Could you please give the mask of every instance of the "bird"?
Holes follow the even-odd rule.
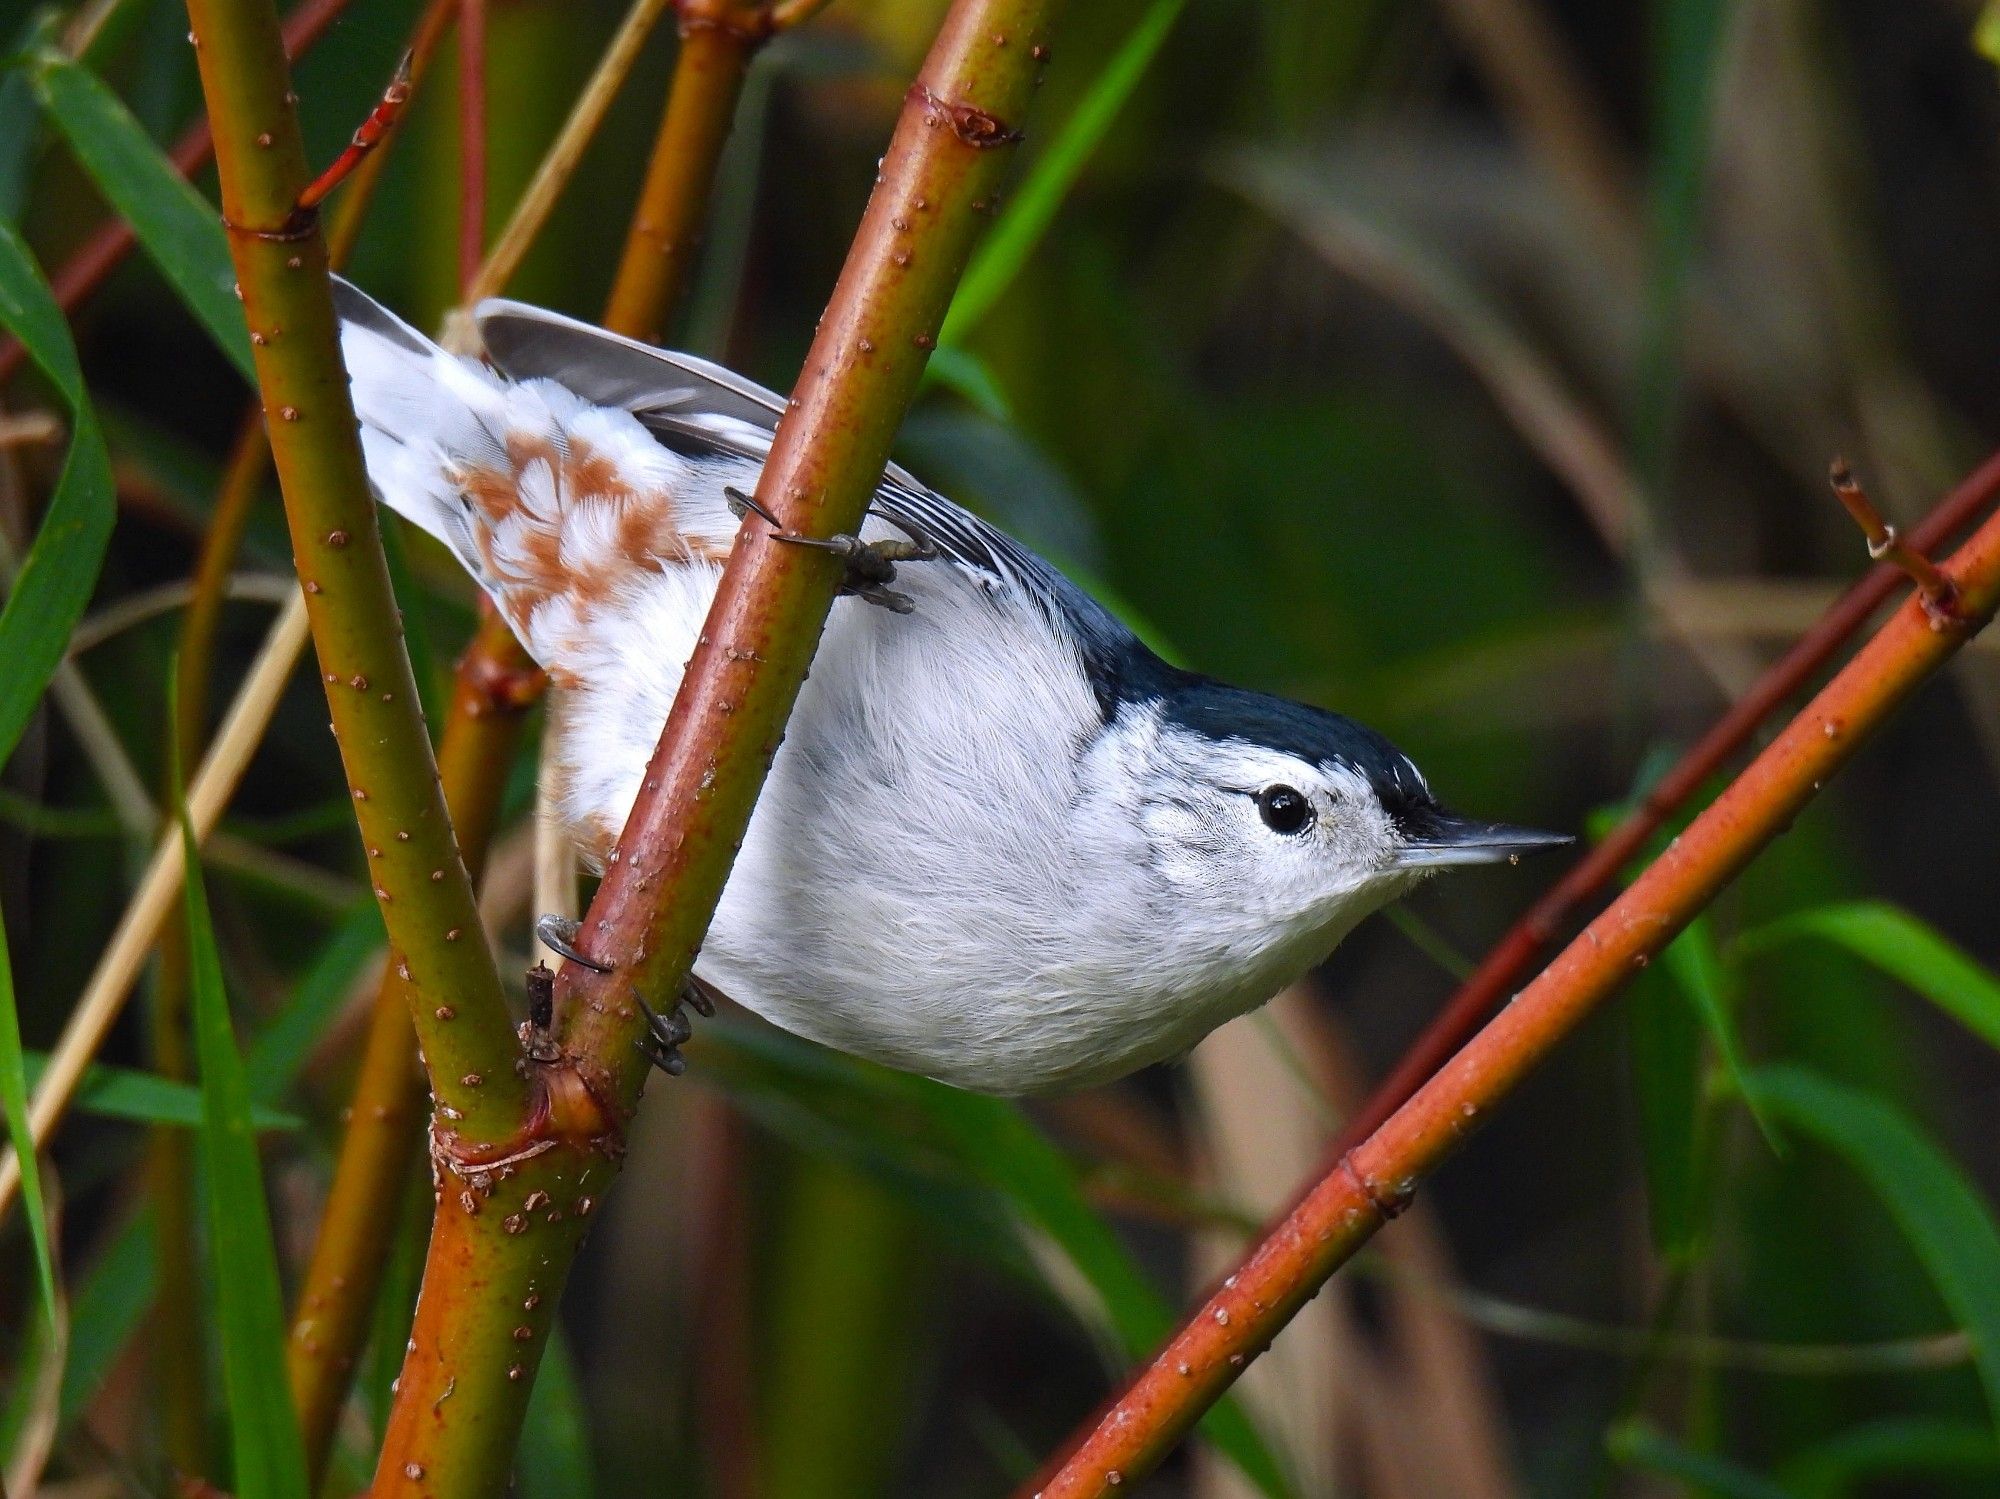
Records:
[[[1182,1056],[1218,1025],[1255,1008],[1323,960],[1359,922],[1442,869],[1515,859],[1568,838],[1449,812],[1412,760],[1377,732],[1344,715],[1171,666],[1086,591],[1011,537],[889,463],[856,537],[793,537],[751,499],[785,401],[728,369],[512,300],[487,299],[473,310],[486,361],[450,353],[346,281],[335,285],[341,340],[369,480],[380,501],[443,543],[492,601],[553,686],[547,801],[586,863],[601,871],[617,842],[746,513],[793,541],[841,550],[849,568],[693,969],[695,1005],[719,991],[782,1029],[840,1051],[977,1092],[1011,1096],[1076,1091]],[[682,1006],[652,1020],[647,1053],[675,1073],[691,1024]],[[575,925],[545,918],[537,928],[566,957],[608,970],[617,956],[577,951]]]

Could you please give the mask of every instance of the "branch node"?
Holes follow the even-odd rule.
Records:
[[[1385,1190],[1372,1178],[1358,1168],[1353,1160],[1353,1154],[1350,1150],[1340,1156],[1336,1168],[1344,1173],[1384,1221],[1392,1220],[1408,1208],[1414,1196],[1414,1181],[1402,1181]]]
[[[1018,143],[1024,137],[1020,130],[1009,126],[992,114],[978,108],[941,97],[920,78],[910,86],[908,97],[922,102],[927,111],[926,124],[948,123],[961,142],[972,148],[982,150]]]
[[[223,224],[232,236],[252,238],[275,243],[294,243],[311,238],[318,230],[318,216],[316,208],[311,206],[296,206],[283,222],[271,229],[237,222],[224,215]]]
[[[1916,586],[1925,611],[1938,629],[1958,621],[1958,588],[1922,551],[1904,541],[1895,527],[1880,516],[1844,458],[1834,458],[1828,475],[1835,494],[1863,533],[1871,560],[1890,563],[1906,573]]]

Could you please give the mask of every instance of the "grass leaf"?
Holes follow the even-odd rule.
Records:
[[[1875,1097],[1801,1067],[1781,1064],[1756,1070],[1748,1081],[1771,1117],[1815,1139],[1845,1159],[1874,1189],[1923,1265],[1948,1308],[1974,1340],[1976,1364],[1996,1427],[2000,1429],[2000,1229],[1988,1204],[1956,1163],[1894,1107]]]
[[[22,1199],[31,1237],[44,1310],[51,1332],[58,1328],[60,1315],[55,1271],[37,1153],[32,1149],[28,1113],[28,1084],[11,965],[4,924],[0,922],[0,1106],[3,1110],[8,1134],[20,1158]]]
[[[1786,1488],[1717,1454],[1695,1450],[1641,1421],[1627,1421],[1612,1428],[1605,1441],[1613,1458],[1621,1464],[1680,1481],[1685,1492],[1725,1499],[1795,1499]]]
[[[371,897],[358,901],[332,930],[311,966],[295,985],[290,999],[251,1044],[247,1062],[256,1101],[267,1105],[280,1096],[301,1071],[307,1058],[352,992],[364,964],[383,947],[386,940],[378,906]]]
[[[199,1088],[146,1071],[95,1063],[87,1068],[80,1082],[72,1107],[79,1112],[142,1123],[198,1127],[202,1120],[202,1098]],[[296,1115],[253,1104],[250,1122],[257,1131],[291,1131],[303,1128],[304,1121]],[[25,1055],[27,1077],[31,1087],[38,1079],[48,1060],[44,1052]]]
[[[1778,1150],[1778,1141],[1758,1109],[1756,1098],[1747,1088],[1748,1063],[1735,1021],[1732,977],[1709,920],[1704,916],[1693,921],[1662,955],[1663,970],[1684,993],[1707,1030],[1733,1087],[1742,1096],[1768,1143]]]
[[[1649,976],[1634,988],[1629,1013],[1632,1076],[1638,1111],[1638,1129],[1646,1191],[1649,1227],[1654,1251],[1667,1263],[1685,1262],[1697,1253],[1702,1235],[1700,1206],[1703,1151],[1701,1068],[1701,1026],[1694,1009],[1672,983]]]
[[[1740,953],[1756,953],[1793,941],[1812,938],[1839,946],[1923,996],[1993,1046],[2000,1047],[2000,979],[1916,916],[1886,902],[1859,901],[1817,907],[1789,915],[1744,935],[1737,944]]]
[[[0,612],[0,765],[12,755],[94,589],[116,514],[111,467],[63,315],[21,237],[11,228],[0,224],[0,324],[18,340],[61,395],[71,411],[72,433],[68,453],[38,534]]]
[[[1872,1421],[1843,1432],[1788,1459],[1780,1471],[1787,1492],[1805,1499],[1836,1499],[1866,1491],[1871,1480],[1898,1479],[1907,1487],[1918,1474],[1991,1479],[2000,1475],[2000,1447],[1990,1426],[1944,1417],[1893,1417]]]
[[[84,1272],[71,1297],[71,1325],[60,1407],[64,1431],[100,1390],[116,1359],[136,1334],[152,1301],[158,1275],[152,1217],[149,1211],[136,1214],[112,1235],[108,1244]],[[259,1129],[289,1124],[291,1117],[268,1107],[286,1091],[349,992],[365,960],[381,946],[382,934],[378,909],[372,899],[364,901],[332,932],[285,1007],[252,1044],[249,1054],[254,1123]],[[16,1399],[0,1415],[0,1450],[9,1449],[25,1415]],[[96,1070],[86,1074],[86,1091]]]
[[[254,387],[255,375],[248,333],[219,213],[174,168],[121,101],[91,71],[50,49],[37,54],[32,66],[35,88],[49,117],[104,196],[129,223],[152,260],[212,338]]]
[[[1042,238],[1079,175],[1143,77],[1185,4],[1185,0],[1153,0],[1041,157],[1035,163],[975,255],[962,278],[938,338],[940,351],[959,343],[1008,287]]]
[[[252,1122],[249,1081],[235,1039],[202,879],[197,846],[183,805],[179,809],[186,866],[185,907],[189,936],[190,985],[204,1108],[201,1135],[206,1205],[231,1432],[236,1492],[244,1499],[308,1499],[307,1468],[297,1419],[291,1402],[284,1358],[285,1319],[277,1262]]]

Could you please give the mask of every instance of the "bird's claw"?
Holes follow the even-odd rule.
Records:
[[[602,962],[585,955],[574,945],[582,925],[578,920],[553,914],[545,914],[537,918],[534,927],[535,935],[543,945],[563,958],[601,974],[613,972],[616,964]]]
[[[686,1062],[679,1048],[693,1036],[693,1029],[685,1008],[691,1006],[704,1017],[712,1017],[715,1012],[713,1000],[701,982],[690,976],[675,1007],[664,1016],[647,1006],[643,1000],[633,996],[646,1022],[646,1031],[634,1042],[635,1046],[648,1061],[672,1078],[685,1072]]]
[[[723,491],[733,513],[740,517],[753,512],[773,527],[774,539],[798,546],[829,552],[843,559],[846,571],[840,594],[851,595],[901,614],[910,614],[915,606],[909,596],[890,589],[899,563],[937,560],[943,554],[931,539],[900,521],[891,522],[906,532],[907,540],[885,539],[869,542],[847,532],[828,538],[809,537],[785,531],[770,511],[751,495],[729,486]]]

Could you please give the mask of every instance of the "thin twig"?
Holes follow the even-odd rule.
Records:
[[[338,269],[350,259],[388,157],[386,139],[362,157],[352,171],[346,191],[333,217],[326,224],[328,261]],[[458,0],[429,0],[414,29],[403,62],[408,90],[413,96],[422,83],[457,9]],[[400,113],[391,121],[388,139],[392,139],[404,116]]]
[[[67,656],[73,660],[139,626],[188,606],[198,593],[198,584],[191,578],[159,584],[133,592],[85,617],[73,632],[67,646]],[[290,601],[296,590],[296,581],[273,571],[242,571],[226,574],[218,591],[223,601],[281,606]]]
[[[460,0],[458,32],[459,177],[458,282],[462,293],[477,277],[484,255],[488,179],[487,98],[487,24],[486,0]]]
[[[1406,1203],[1413,1190],[1563,1038],[1652,958],[1799,813],[1913,690],[1947,661],[2000,603],[2000,517],[1992,517],[1945,566],[1960,596],[1958,616],[1940,629],[1915,599],[1891,616],[1829,684],[1633,884],[1472,1040],[1379,1128],[1334,1163],[1115,1401],[1039,1492],[1048,1499],[1100,1496],[1149,1472],[1333,1271]],[[1981,471],[2000,469],[1998,456]]]
[[[1880,516],[1844,458],[1836,458],[1830,466],[1829,479],[1835,494],[1864,535],[1871,560],[1885,562],[1902,570],[1915,584],[1927,610],[1937,619],[1949,619],[1956,601],[1955,588],[1924,552],[1901,538],[1896,528]]]
[[[406,51],[378,102],[354,133],[349,144],[335,160],[301,192],[296,207],[303,212],[311,212],[352,174],[362,161],[392,130],[410,96],[412,54]]]

